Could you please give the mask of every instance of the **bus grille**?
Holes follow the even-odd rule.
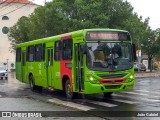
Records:
[[[118,89],[122,86],[120,85],[113,85],[107,86],[106,84],[105,88],[108,89]]]
[[[111,74],[107,75],[101,74],[99,74],[97,75],[104,79],[117,78],[122,78],[128,74]]]

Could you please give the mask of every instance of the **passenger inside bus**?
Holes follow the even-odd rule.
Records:
[[[106,60],[107,60],[108,53],[107,55],[106,52],[107,54],[106,50],[108,50],[108,45],[107,47],[106,43],[101,43],[99,40],[98,42],[98,46],[97,47],[94,51],[95,61],[101,63],[99,64],[103,67],[108,67],[108,64]]]
[[[110,65],[111,64],[117,65],[118,63],[117,58],[121,57],[121,49],[120,45],[118,45],[117,43],[113,45],[115,46],[112,47],[111,53],[108,57],[108,61]],[[113,62],[112,60],[113,58]]]

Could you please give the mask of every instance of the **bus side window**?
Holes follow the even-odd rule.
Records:
[[[35,46],[35,61],[42,61],[43,60],[42,56],[43,58],[43,53],[42,55],[43,51],[42,44],[39,44]]]
[[[27,59],[29,62],[33,62],[35,58],[35,47],[33,46],[29,46],[27,52]]]
[[[43,46],[42,55],[42,60],[45,61],[45,51],[46,47],[45,43],[41,46]]]
[[[72,39],[66,39],[68,40],[64,40],[63,43],[63,47],[62,56],[63,60],[72,60]]]
[[[17,48],[16,51],[16,62],[21,62],[21,48]]]
[[[54,59],[58,61],[62,58],[61,57],[62,45],[61,46],[62,42],[60,40],[55,42],[54,51],[55,51],[54,54]]]

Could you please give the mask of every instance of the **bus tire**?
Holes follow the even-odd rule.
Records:
[[[113,92],[105,92],[107,93],[102,93],[104,94],[104,98],[106,98],[111,97],[111,96]]]
[[[36,88],[33,75],[31,75],[29,76],[30,84],[30,88],[33,92]]]
[[[74,97],[74,92],[72,92],[71,85],[70,84],[70,80],[68,79],[65,84],[65,92],[67,99],[73,99]]]

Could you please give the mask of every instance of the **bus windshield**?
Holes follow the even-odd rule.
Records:
[[[132,68],[133,65],[131,53],[131,44],[119,42],[114,43],[112,42],[101,42],[99,41],[96,43],[87,42],[87,64],[88,68],[93,70],[108,71],[115,71],[126,70]]]

